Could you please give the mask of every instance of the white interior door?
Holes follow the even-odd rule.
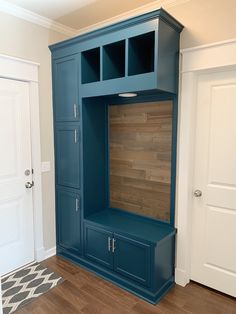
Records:
[[[32,188],[26,188],[26,182],[32,183],[31,151],[30,128],[30,115],[29,88],[28,83],[12,80],[4,79],[0,79],[0,175],[0,275],[5,274],[34,260],[34,244],[33,221]],[[24,172],[28,169],[29,171],[28,175]]]
[[[225,71],[216,73],[203,75],[199,76],[197,94],[197,111],[195,169],[194,180],[194,186],[195,192],[193,213],[192,234],[191,279],[230,295],[236,297],[236,71]]]

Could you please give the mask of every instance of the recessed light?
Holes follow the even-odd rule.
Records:
[[[122,94],[118,94],[118,96],[126,98],[132,97],[136,97],[137,95],[137,93],[120,93]]]

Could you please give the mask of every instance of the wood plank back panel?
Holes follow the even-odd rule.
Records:
[[[171,156],[172,134],[172,101],[160,101],[158,102],[141,103],[124,105],[113,105],[109,107],[109,121],[110,177],[110,206],[133,212],[158,219],[169,221],[170,217],[170,194],[171,172]]]

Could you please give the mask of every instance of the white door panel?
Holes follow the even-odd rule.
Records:
[[[230,210],[220,208],[212,207],[208,207],[207,211],[206,224],[206,229],[208,230],[206,240],[206,259],[209,264],[220,268],[224,270],[231,271],[236,273],[236,266],[235,259],[231,258],[232,256],[232,248],[236,246],[235,230],[236,222],[236,215]],[[224,227],[227,226],[227,229]]]
[[[198,80],[197,99],[196,149],[195,154],[194,188],[202,191],[202,197],[194,198],[192,240],[191,279],[236,297],[236,125],[235,121],[236,113],[236,71],[226,71],[218,73],[200,75]]]
[[[209,172],[208,183],[230,186],[235,186],[236,182],[236,162],[232,162],[236,160],[236,144],[235,146],[236,136],[235,120],[236,114],[236,84],[229,83],[221,86],[212,86],[211,93],[212,100],[210,110],[211,119],[209,127],[210,131],[209,142]]]
[[[4,79],[0,79],[0,146],[1,150],[0,159],[0,257],[0,276],[34,260],[33,216],[32,197],[32,189],[25,189],[25,183],[32,180],[32,173],[29,177],[25,175],[25,169],[31,169],[31,151],[30,128],[30,116],[29,87],[27,83],[18,81]]]

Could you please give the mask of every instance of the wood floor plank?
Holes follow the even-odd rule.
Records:
[[[236,300],[230,297],[196,283],[192,282],[185,287],[176,286],[156,305],[152,305],[111,283],[106,281],[92,273],[91,273],[77,265],[73,264],[62,258],[55,256],[43,262],[43,265],[51,269],[56,272],[64,278],[64,282],[14,313],[21,314],[117,314],[236,314]]]
[[[87,284],[83,286],[83,291],[87,292],[88,294],[92,294],[94,298],[101,301],[106,307],[110,307],[110,309],[114,311],[119,311],[122,307],[122,313],[126,314],[127,313],[128,314],[131,308],[123,303],[124,302],[119,302],[122,300],[117,299],[115,295],[115,294],[108,296],[104,291],[97,289],[99,288],[95,289],[93,288],[95,287]]]

